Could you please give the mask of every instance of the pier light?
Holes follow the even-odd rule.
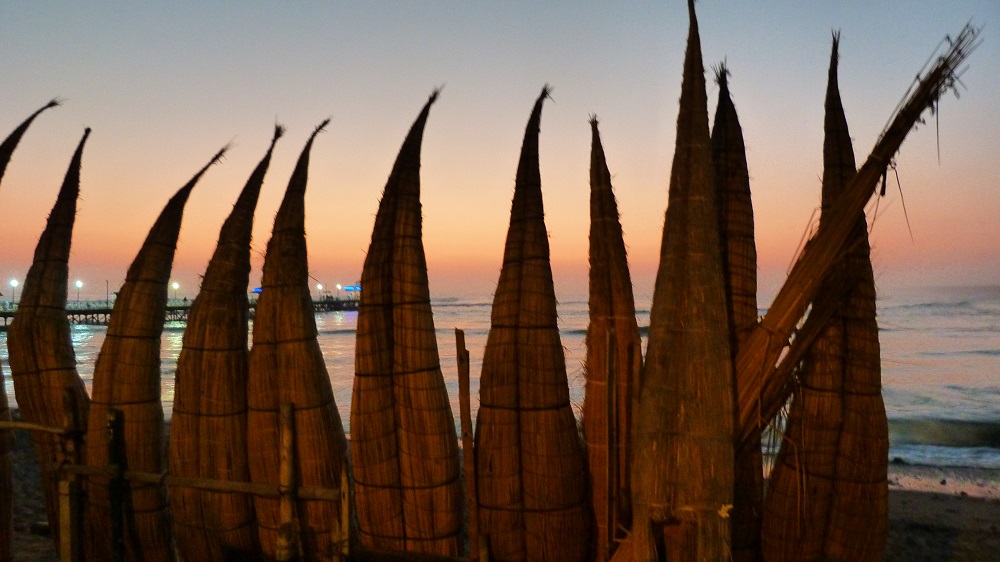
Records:
[[[80,302],[80,289],[82,288],[83,284],[82,280],[76,280],[75,282],[75,286],[77,290],[77,302]]]
[[[321,293],[322,293],[323,289],[323,284],[319,283],[317,283],[316,286],[317,291]]]
[[[177,296],[177,290],[178,290],[180,286],[178,282],[174,281],[175,282],[172,282],[171,286],[174,292],[174,299],[176,302]]]
[[[337,284],[336,287],[337,291],[337,295],[338,299],[340,298],[341,294],[342,286],[341,284]]]
[[[11,301],[13,304],[16,300],[16,291],[19,284],[19,283],[17,279],[11,279],[9,283],[10,287],[11,285],[12,291]]]

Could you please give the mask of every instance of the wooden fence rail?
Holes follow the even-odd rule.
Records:
[[[341,488],[337,489],[297,485],[294,479],[293,453],[294,429],[291,404],[282,404],[281,417],[280,483],[270,484],[176,476],[165,473],[152,473],[122,469],[125,460],[112,458],[108,466],[98,467],[79,464],[77,458],[79,433],[72,425],[62,428],[24,422],[0,422],[0,429],[15,429],[61,435],[63,444],[60,462],[48,463],[44,468],[59,473],[59,554],[61,562],[78,562],[83,560],[80,525],[82,514],[82,493],[79,476],[96,475],[109,476],[123,488],[126,481],[192,488],[218,492],[242,493],[281,499],[283,507],[281,511],[283,535],[280,539],[285,547],[279,554],[279,560],[293,560],[299,552],[298,536],[292,503],[298,498],[311,500],[340,501],[343,508],[341,512],[341,557],[346,560],[349,555],[349,510],[347,470],[342,470]],[[121,550],[121,532],[125,510],[125,494],[111,493],[112,531],[114,543]],[[108,422],[109,441],[117,442],[122,438],[121,411],[110,410]],[[124,552],[120,550],[116,554],[115,560],[123,559]],[[111,447],[108,452],[122,451],[121,447]]]

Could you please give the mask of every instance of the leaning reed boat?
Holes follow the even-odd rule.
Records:
[[[325,120],[311,135],[298,160],[275,219],[271,238],[268,243],[263,267],[262,288],[254,319],[252,348],[249,363],[247,442],[251,481],[258,483],[279,484],[279,417],[281,404],[292,404],[295,430],[293,457],[296,485],[340,489],[342,474],[348,469],[346,440],[322,353],[319,346],[314,311],[309,289],[308,264],[304,225],[304,208],[310,151],[315,137],[329,123]],[[333,560],[338,554],[347,530],[340,527],[341,502],[299,499],[293,503],[297,519],[299,551],[308,560]],[[264,555],[269,558],[296,552],[295,544],[278,543],[282,533],[278,499],[255,497],[254,503],[258,521],[258,535]]]
[[[777,562],[822,559],[869,561],[884,560],[887,531],[887,484],[888,428],[881,392],[880,365],[875,288],[864,212],[859,212],[843,257],[826,276],[813,309],[833,308],[832,316],[805,356],[799,371],[799,383],[789,407],[783,442],[771,475],[766,506],[764,543],[766,558]],[[837,77],[839,35],[834,35],[825,105],[824,163],[821,224],[828,210],[838,205],[844,187],[856,173],[852,142],[840,96]]]
[[[278,125],[266,154],[253,171],[221,229],[216,249],[206,269],[199,293],[191,305],[176,370],[169,449],[169,470],[172,475],[220,480],[249,481],[247,450],[247,391],[249,353],[247,344],[249,307],[247,292],[251,267],[250,247],[254,213],[275,144],[284,131]],[[254,559],[259,551],[252,495],[215,492],[183,487],[171,487],[168,491],[174,534],[182,560]]]
[[[927,66],[920,72],[863,165],[845,186],[836,206],[830,208],[813,237],[807,242],[768,311],[749,335],[737,358],[737,440],[743,444],[771,420],[785,402],[790,392],[789,378],[795,364],[825,324],[831,313],[813,309],[790,345],[789,340],[807,309],[815,300],[824,279],[834,265],[840,261],[857,223],[857,217],[873,194],[897,151],[924,111],[936,107],[941,96],[956,88],[967,58],[981,43],[980,30],[967,24],[960,33],[949,40],[945,52],[930,59]]]
[[[441,369],[431,306],[422,236],[419,168],[422,135],[431,105],[439,95],[434,91],[405,139],[384,189],[361,276],[362,287],[357,322],[354,383],[351,413],[351,451],[355,498],[361,546],[387,551],[409,551],[451,556],[460,555],[463,511],[456,427]]]
[[[757,259],[754,234],[754,218],[746,153],[741,124],[728,87],[728,68],[723,63],[716,69],[716,79],[720,89],[711,138],[715,179],[715,188],[718,200],[720,232],[728,315],[731,356],[734,366],[738,351],[757,322]],[[760,531],[763,495],[763,465],[760,435],[735,452],[733,510],[731,514],[731,545],[733,560],[737,562],[754,562],[760,559]]]
[[[538,560],[586,560],[589,556],[590,518],[585,479],[586,460],[570,403],[564,353],[558,330],[555,299],[543,211],[538,155],[538,140],[542,105],[550,92],[546,86],[536,101],[527,125],[517,171],[508,233],[500,276],[495,294],[480,383],[480,403],[475,432],[477,487],[482,534],[487,536],[492,561]]]
[[[631,449],[633,406],[639,386],[642,352],[626,249],[611,179],[599,133],[597,118],[591,118],[592,140],[590,170],[589,313],[584,370],[586,382],[582,419],[587,452],[596,531],[595,549],[596,561],[608,560],[631,525]]]
[[[11,374],[22,420],[51,427],[65,427],[68,420],[72,426],[67,428],[79,433],[86,427],[89,399],[85,386],[77,371],[69,320],[66,314],[68,279],[68,263],[79,194],[80,172],[83,149],[91,131],[87,128],[75,151],[56,201],[37,244],[32,264],[26,276],[20,303],[8,332],[7,341]],[[58,471],[52,469],[52,464],[62,460],[62,437],[51,433],[31,432],[41,471],[49,527],[57,544],[59,540],[58,495]],[[79,455],[82,443],[75,432],[75,455]]]
[[[33,113],[12,131],[4,140],[0,145],[0,181],[1,181],[14,151],[21,139],[36,117],[46,110],[59,105],[58,99],[54,99]]]
[[[95,364],[91,408],[87,432],[86,464],[96,467],[107,467],[120,454],[129,470],[156,473],[164,470],[163,422],[164,416],[160,396],[160,338],[164,324],[168,292],[168,283],[185,204],[193,188],[204,173],[224,155],[224,148],[169,200],[157,219],[132,263],[114,305],[104,342]],[[124,524],[121,529],[126,560],[173,561],[174,556],[165,497],[160,485],[130,482],[121,487],[105,475],[92,475],[88,478],[84,541],[87,560],[110,560],[118,546],[113,543],[111,492],[121,488],[125,503]],[[120,411],[123,440],[118,451],[109,450],[107,432],[108,420],[112,410]]]
[[[690,24],[677,125],[677,135],[660,260],[651,309],[648,342],[635,421],[632,544],[635,560],[656,560],[669,554],[683,560],[729,561],[730,528],[728,514],[733,502],[733,382],[726,295],[708,122],[706,89],[697,21],[692,0],[689,5]]]

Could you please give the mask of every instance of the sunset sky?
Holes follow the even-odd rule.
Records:
[[[540,151],[542,184],[557,292],[564,299],[586,294],[590,135],[587,116],[597,114],[619,204],[637,295],[651,295],[665,209],[687,25],[686,2],[319,2],[64,2],[0,2],[0,137],[54,96],[66,102],[38,118],[14,154],[0,189],[0,290],[9,298],[9,279],[23,279],[69,160],[85,126],[94,128],[85,153],[70,276],[83,281],[82,298],[104,298],[106,281],[114,292],[157,214],[172,194],[220,148],[232,141],[230,154],[204,176],[188,203],[174,267],[180,295],[194,296],[221,226],[245,180],[266,149],[276,120],[289,130],[278,146],[261,197],[254,234],[256,284],[272,221],[297,156],[314,125],[331,116],[331,126],[314,144],[307,197],[307,229],[311,275],[329,287],[358,280],[382,188],[405,133],[434,87],[445,86],[429,117],[423,145],[422,183],[424,232],[432,295],[491,294],[499,272],[520,143],[530,108],[544,83],[553,86],[553,100],[543,111]],[[872,233],[877,284],[884,290],[911,285],[1000,283],[1000,41],[1000,4],[996,0],[800,1],[702,0],[697,4],[706,68],[726,59],[748,149],[763,300],[776,291],[819,202],[823,106],[831,30],[842,31],[840,86],[859,164],[937,43],[969,21],[983,27],[984,44],[971,56],[960,99],[942,99],[939,128],[932,117],[905,142],[897,162],[913,241],[893,178]],[[710,120],[719,89],[710,81]]]

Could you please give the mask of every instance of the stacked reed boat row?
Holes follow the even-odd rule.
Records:
[[[98,468],[124,456],[128,470],[201,478],[338,489],[352,477],[351,506],[328,500],[270,498],[121,481],[98,473],[86,477],[83,534],[86,559],[172,560],[281,559],[333,560],[341,557],[344,539],[366,549],[442,558],[465,555],[465,534],[480,534],[495,560],[876,560],[883,556],[886,527],[886,420],[881,400],[874,288],[863,209],[890,160],[921,113],[954,84],[962,62],[978,44],[978,31],[968,27],[920,79],[861,169],[857,171],[836,79],[837,37],[830,60],[824,147],[823,217],[766,316],[757,318],[753,207],[743,137],[725,66],[718,67],[719,99],[711,131],[697,19],[689,1],[690,22],[673,164],[646,354],[642,354],[622,229],[596,117],[591,123],[590,316],[582,429],[573,415],[560,339],[541,188],[538,143],[546,86],[531,110],[520,154],[506,242],[484,356],[474,450],[479,529],[465,529],[457,434],[440,365],[423,248],[419,169],[422,135],[438,93],[432,94],[405,138],[382,195],[363,269],[349,450],[321,351],[309,291],[304,215],[311,149],[326,120],[311,133],[292,173],[267,246],[251,351],[247,351],[247,290],[254,209],[282,128],[278,128],[224,224],[190,316],[177,369],[169,464],[164,457],[159,348],[170,272],[186,201],[199,180],[226,151],[220,151],[167,203],[127,273],[94,372],[94,392],[88,397],[78,375],[65,312],[69,257],[85,131],[39,243],[9,340],[12,375],[22,418],[33,423],[70,428],[79,462]],[[762,429],[792,396],[785,437],[765,496],[760,445]],[[9,433],[0,433],[0,559],[9,553]],[[59,439],[32,433],[41,465],[49,468],[66,453]],[[279,417],[288,404],[295,429],[289,462],[279,460]],[[34,114],[0,146],[0,176],[30,122],[53,101]],[[43,478],[51,527],[58,530],[55,505],[56,472],[47,468]],[[114,495],[126,497],[123,529],[115,526]],[[107,423],[120,425],[122,442],[107,441]],[[344,507],[353,507],[353,524],[341,528]]]

